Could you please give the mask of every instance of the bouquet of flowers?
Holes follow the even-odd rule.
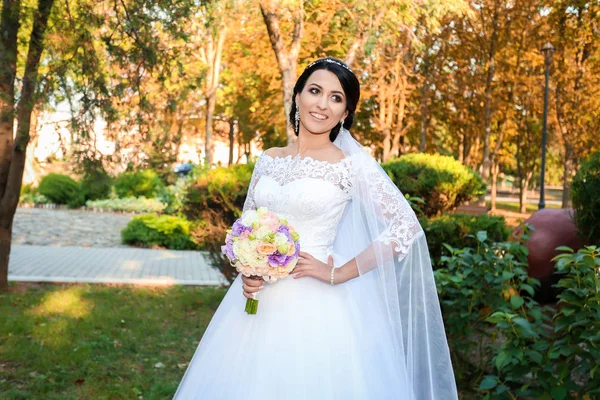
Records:
[[[279,279],[287,277],[296,265],[300,248],[299,235],[286,221],[264,207],[259,207],[258,209],[245,212],[233,225],[227,232],[225,245],[221,247],[222,252],[229,260],[239,273],[249,277],[254,276],[263,278],[267,282],[274,283]],[[259,300],[253,299],[247,299],[245,311],[249,314],[256,314]]]

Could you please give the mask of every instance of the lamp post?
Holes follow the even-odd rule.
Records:
[[[544,104],[542,139],[542,156],[541,167],[540,190],[540,195],[539,199],[538,210],[545,208],[545,182],[546,152],[547,130],[548,99],[549,85],[549,74],[555,49],[552,44],[548,42],[543,46],[541,50],[544,56],[545,62],[545,81]]]

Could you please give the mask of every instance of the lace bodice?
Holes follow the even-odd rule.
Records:
[[[338,225],[347,203],[351,198],[350,192],[352,187],[351,161],[348,157],[336,163],[330,163],[326,161],[315,160],[309,157],[302,158],[298,156],[274,157],[264,154],[257,161],[254,174],[257,178],[251,182],[245,209],[252,209],[263,206],[287,219],[300,235],[301,249],[324,261],[333,243]]]

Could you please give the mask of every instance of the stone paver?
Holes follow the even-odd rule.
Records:
[[[121,245],[120,232],[132,218],[134,214],[100,213],[87,211],[28,208],[17,208],[13,226],[13,239],[10,259],[8,279],[12,281],[116,283],[146,284],[220,285],[228,283],[223,275],[209,264],[208,258],[203,252],[143,249]]]
[[[8,281],[63,282],[121,283],[138,284],[227,285],[225,277],[207,262],[207,258],[202,252],[192,251],[156,250],[132,248],[86,248],[82,247],[22,246],[12,246],[9,267]]]
[[[12,240],[14,245],[70,246],[95,247],[105,248],[114,247],[127,247],[121,244],[120,232],[133,217],[133,214],[104,213],[76,210],[59,210],[32,208],[18,208],[14,218]]]

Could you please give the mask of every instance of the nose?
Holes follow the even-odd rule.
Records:
[[[328,103],[328,101],[327,96],[320,96],[318,101],[317,103],[317,107],[322,110],[323,110],[327,109]]]

